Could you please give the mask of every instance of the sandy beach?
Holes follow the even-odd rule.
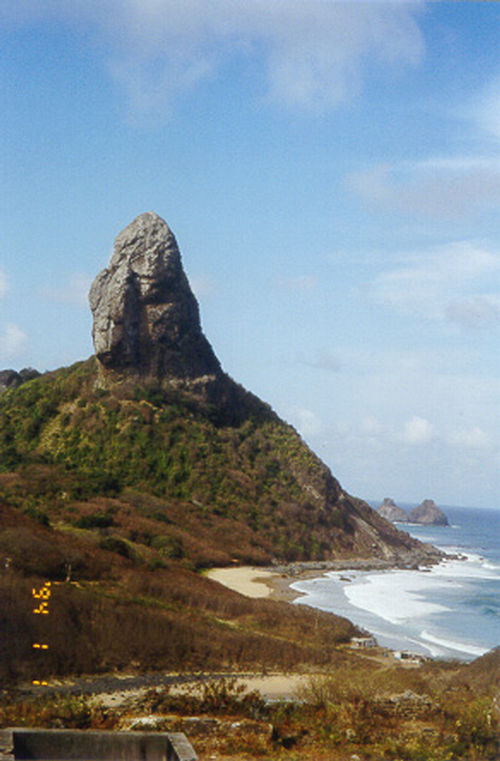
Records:
[[[304,595],[299,591],[292,589],[291,585],[300,580],[318,578],[330,571],[337,571],[354,568],[362,571],[389,569],[397,565],[393,562],[375,559],[369,560],[344,560],[303,563],[294,563],[284,566],[279,566],[275,569],[250,566],[224,567],[211,569],[205,573],[207,577],[239,593],[251,598],[268,598],[282,601],[291,602]]]
[[[240,566],[242,567],[210,569],[205,575],[212,580],[216,581],[232,590],[251,598],[269,598],[275,600],[290,602],[303,595],[290,587],[291,584],[299,579],[311,578],[322,574],[322,570],[304,571],[297,575],[292,575],[288,572],[250,566]]]
[[[210,569],[205,575],[212,580],[217,582],[227,587],[232,590],[251,598],[264,598],[270,596],[274,588],[271,584],[273,580],[278,574],[268,570],[247,566],[242,567]]]

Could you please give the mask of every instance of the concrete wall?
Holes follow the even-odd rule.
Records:
[[[56,730],[21,728],[10,728],[0,731],[0,761],[34,760],[45,761],[197,761],[197,757],[190,744],[182,733],[145,732],[122,732],[75,730]]]

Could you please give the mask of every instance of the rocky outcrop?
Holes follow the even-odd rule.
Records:
[[[448,526],[449,524],[447,517],[440,508],[438,508],[434,501],[429,499],[426,499],[417,507],[411,510],[408,516],[408,520],[412,523],[416,523],[426,525],[435,525]]]
[[[220,364],[201,329],[198,305],[184,272],[176,239],[164,220],[151,211],[139,216],[116,237],[113,254],[109,266],[98,275],[91,286],[89,297],[93,318],[93,338],[96,356],[104,372],[113,371],[156,382],[177,381],[189,383],[201,379],[212,380],[221,374]]]
[[[393,499],[385,497],[378,509],[379,514],[386,519],[392,522],[408,522],[408,517],[405,511],[395,503]]]
[[[20,372],[10,369],[0,371],[0,393],[12,388],[16,388],[28,381],[40,376],[40,373],[36,370],[32,368],[23,368]]]

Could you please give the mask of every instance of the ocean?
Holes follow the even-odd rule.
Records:
[[[405,650],[431,657],[469,661],[500,645],[500,510],[451,507],[442,507],[450,523],[448,527],[395,524],[422,541],[431,543],[447,553],[459,555],[460,559],[447,559],[437,566],[416,571],[405,570],[328,572],[323,577],[296,582],[291,587],[305,595],[294,602],[342,615],[374,635],[379,645],[396,650]],[[400,505],[409,509],[415,505]]]

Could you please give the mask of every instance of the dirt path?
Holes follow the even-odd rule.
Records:
[[[54,680],[46,687],[35,687],[27,685],[20,689],[23,693],[33,695],[81,695],[92,696],[107,705],[117,706],[129,698],[138,696],[149,689],[169,685],[173,692],[196,688],[205,682],[223,679],[231,680],[235,679],[240,683],[244,683],[249,691],[258,690],[266,700],[289,699],[295,696],[300,686],[306,682],[308,676],[300,674],[268,674],[224,672],[202,674],[198,673],[154,673],[138,675],[131,674],[84,677],[71,680]]]

